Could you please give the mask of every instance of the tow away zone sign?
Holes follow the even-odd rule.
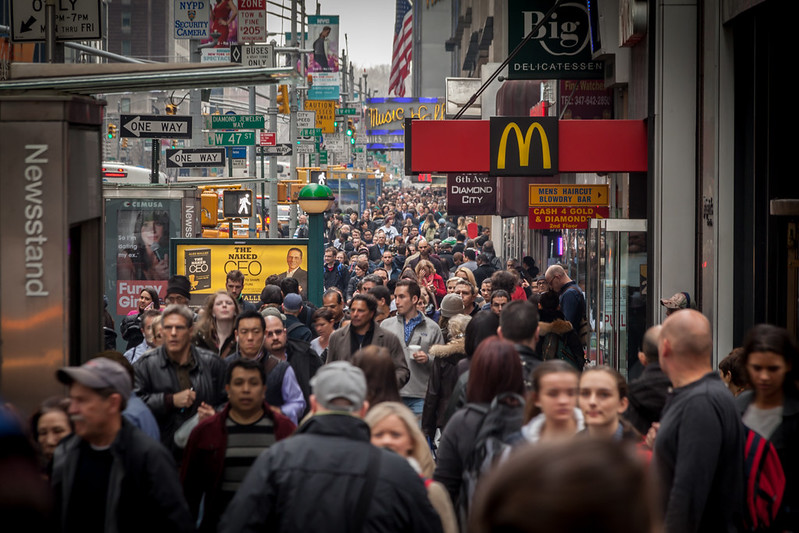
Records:
[[[166,149],[167,162],[166,166],[170,168],[201,167],[221,167],[225,165],[225,148],[200,148],[196,149]]]

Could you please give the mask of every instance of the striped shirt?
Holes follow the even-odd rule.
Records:
[[[276,442],[273,421],[266,416],[262,416],[258,421],[246,425],[237,423],[228,416],[225,423],[228,435],[221,489],[231,499],[242,482],[250,468],[261,452],[267,449]]]

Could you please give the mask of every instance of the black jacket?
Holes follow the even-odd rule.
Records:
[[[107,493],[104,530],[108,533],[127,532],[135,533],[150,532],[167,532],[174,533],[194,531],[194,523],[183,495],[183,491],[178,479],[177,468],[168,451],[161,445],[133,426],[123,416],[121,428],[110,448],[113,458]],[[82,447],[89,445],[73,433],[59,444],[54,455],[52,483],[56,516],[60,519],[63,528],[72,494]]]
[[[261,531],[310,533],[354,530],[355,510],[367,476],[371,449],[369,427],[361,419],[345,414],[326,413],[314,416],[299,428],[294,436],[277,443],[259,457],[220,521],[220,532],[240,532]],[[422,480],[401,456],[386,450],[380,450],[379,476],[370,497],[363,532],[442,532],[440,519],[430,503]]]
[[[310,408],[310,403],[309,399],[311,391],[310,380],[323,363],[309,343],[299,339],[288,338],[286,348],[286,359],[294,371],[298,383],[303,394],[304,399],[306,403],[306,414]]]
[[[642,435],[646,435],[653,422],[659,421],[671,386],[670,380],[663,372],[658,363],[649,363],[644,368],[643,372],[638,378],[630,382],[628,395],[629,405],[623,415]]]
[[[225,384],[226,362],[214,353],[191,345],[192,354],[195,364],[189,371],[191,383],[196,393],[196,400],[190,408],[183,409],[173,406],[172,396],[181,391],[175,367],[168,358],[164,345],[145,354],[134,364],[135,378],[135,392],[148,406],[153,413],[159,425],[162,443],[178,457],[180,453],[174,442],[174,433],[180,426],[195,414],[199,405],[204,402],[215,408],[226,401]]]

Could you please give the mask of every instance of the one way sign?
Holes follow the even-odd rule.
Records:
[[[120,116],[121,131],[119,137],[149,138],[192,139],[192,116],[152,115],[123,115]]]
[[[225,164],[225,148],[198,148],[196,149],[166,149],[167,162],[166,167],[171,168],[198,167],[223,167]]]

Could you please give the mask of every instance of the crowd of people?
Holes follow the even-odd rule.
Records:
[[[764,324],[750,330],[743,345],[713,369],[711,323],[698,311],[665,299],[668,318],[645,333],[638,356],[645,371],[630,383],[618,371],[586,359],[585,297],[559,264],[540,271],[531,257],[501,261],[486,230],[470,239],[467,220],[448,217],[442,199],[430,191],[389,191],[362,213],[337,213],[330,217],[324,259],[324,296],[319,309],[303,297],[301,283],[290,275],[268,279],[257,305],[242,298],[243,274],[235,270],[201,308],[190,308],[190,284],[184,276],[171,277],[163,303],[154,290],[143,289],[137,310],[120,325],[126,353],[107,350],[79,367],[65,367],[54,378],[68,386],[68,397],[46,399],[30,421],[30,432],[12,431],[7,412],[3,414],[4,439],[17,438],[17,456],[30,461],[0,475],[22,479],[26,463],[51,487],[22,490],[9,508],[36,530],[91,531],[261,531],[560,531],[667,532],[752,530],[789,531],[799,528],[797,462],[791,451],[799,433],[795,342],[784,329]],[[785,478],[765,508],[759,483],[744,464],[752,432],[767,440]],[[28,438],[39,456],[23,451]]]

